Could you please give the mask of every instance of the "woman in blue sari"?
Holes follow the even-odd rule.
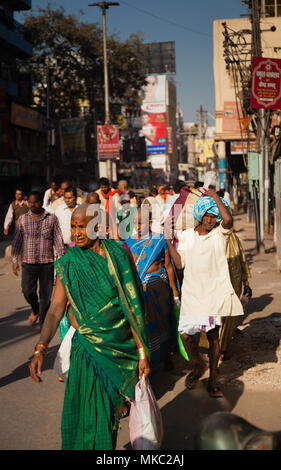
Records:
[[[176,327],[173,310],[173,298],[178,296],[177,285],[174,268],[170,258],[166,241],[163,234],[159,234],[151,232],[151,212],[147,206],[138,210],[134,216],[134,235],[126,239],[126,244],[132,253],[144,289],[145,311],[145,320],[151,357],[150,362],[151,376],[159,371],[164,363],[166,369],[172,368],[171,351],[176,344]]]

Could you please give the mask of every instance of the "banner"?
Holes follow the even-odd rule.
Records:
[[[207,159],[209,158],[213,158],[215,157],[214,150],[214,139],[195,139],[195,152],[199,155],[199,159],[200,163],[206,163]]]
[[[168,126],[167,129],[167,152],[168,154],[172,154],[173,152],[173,128],[170,126]]]
[[[114,159],[120,156],[119,132],[119,129],[117,125],[111,125],[108,124],[104,125],[97,125],[98,145],[98,156],[99,160],[105,160]]]
[[[274,59],[259,57],[252,57],[252,76],[251,99],[250,106],[254,109],[281,109],[281,59]]]
[[[85,121],[81,118],[72,118],[70,119],[61,119],[59,126],[60,137],[61,151],[62,160],[63,164],[83,163],[87,161],[86,145],[85,138]]]

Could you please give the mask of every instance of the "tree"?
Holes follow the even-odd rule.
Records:
[[[33,58],[22,61],[21,65],[24,70],[32,74],[35,93],[35,101],[38,107],[45,108],[47,100],[47,83],[49,79],[49,95],[50,113],[52,117],[62,118],[67,117],[75,117],[79,115],[81,100],[88,100],[92,111],[96,112],[96,121],[104,122],[104,105],[103,44],[102,31],[97,23],[88,23],[79,21],[74,15],[66,15],[63,7],[53,10],[49,3],[46,8],[38,8],[38,14],[31,13],[25,16],[24,26],[34,48]],[[141,66],[143,54],[143,40],[139,35],[135,34],[129,37],[127,41],[122,42],[117,34],[108,37],[109,89],[111,102],[116,100],[124,105],[128,100],[138,106],[138,91],[145,81]]]

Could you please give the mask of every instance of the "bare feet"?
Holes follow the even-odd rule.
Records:
[[[32,311],[28,318],[28,322],[30,325],[34,325],[37,321],[39,317],[39,315],[35,315]]]
[[[185,386],[189,389],[194,389],[196,386],[199,380],[203,375],[206,370],[207,370],[208,366],[204,363],[203,363],[199,366],[197,365],[191,373],[187,375],[186,379],[185,380]]]
[[[207,388],[207,390],[210,396],[214,398],[223,398],[223,395],[220,389],[217,384],[214,384],[209,382]]]

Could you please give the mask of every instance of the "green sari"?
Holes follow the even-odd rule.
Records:
[[[135,386],[138,380],[138,363],[136,343],[131,331],[131,325],[139,338],[149,358],[149,353],[144,318],[144,306],[142,285],[132,259],[126,249],[112,240],[101,240],[106,255],[105,259],[89,249],[84,250],[76,246],[70,248],[66,254],[54,263],[57,273],[63,285],[79,326],[74,335],[72,343],[70,367],[66,384],[61,428],[62,434],[62,449],[85,449],[110,450],[115,448],[118,424],[118,419],[121,415],[125,399],[134,400]]]

